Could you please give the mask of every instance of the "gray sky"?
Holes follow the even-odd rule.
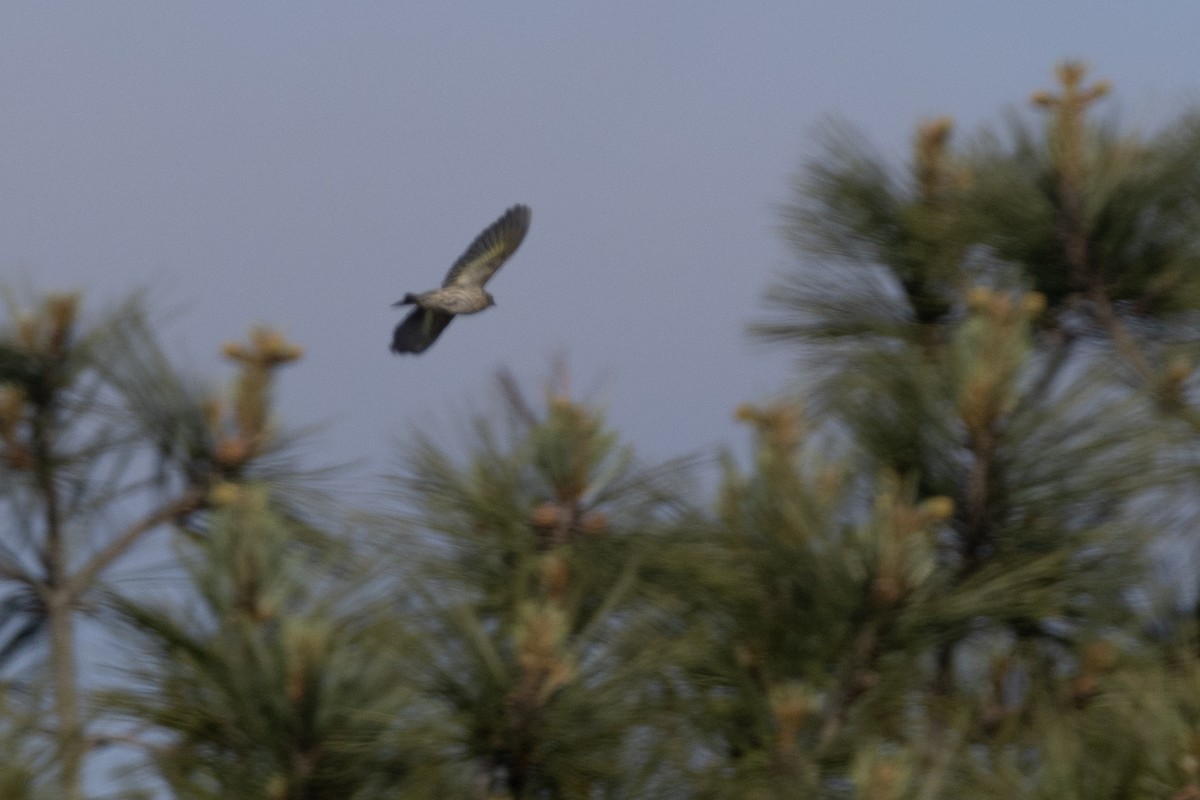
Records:
[[[228,377],[215,350],[257,321],[277,325],[307,349],[307,358],[285,373],[282,391],[287,422],[329,422],[329,456],[385,464],[392,436],[474,405],[498,367],[509,366],[533,388],[555,354],[566,354],[579,392],[608,406],[611,422],[651,460],[726,443],[743,446],[730,417],[735,404],[776,393],[787,384],[786,357],[751,346],[743,333],[766,283],[789,258],[772,229],[817,122],[836,114],[862,127],[886,151],[903,155],[917,120],[949,113],[968,131],[1052,83],[1050,68],[1065,57],[1081,57],[1114,83],[1125,118],[1150,127],[1195,99],[1200,78],[1200,5],[1195,2],[745,2],[50,3],[7,1],[0,8],[0,276],[45,290],[84,287],[95,302],[150,283],[165,308],[182,309],[165,328],[172,346],[212,377]],[[456,323],[420,358],[391,356],[386,345],[399,314],[388,306],[406,291],[432,288],[474,235],[515,201],[533,207],[533,225],[522,249],[490,285],[499,307]]]

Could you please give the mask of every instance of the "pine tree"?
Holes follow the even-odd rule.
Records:
[[[4,516],[0,565],[6,596],[5,640],[0,653],[9,661],[43,641],[47,647],[50,705],[36,709],[52,715],[63,798],[79,798],[81,766],[88,745],[86,734],[88,711],[80,695],[75,622],[104,573],[153,530],[197,510],[203,498],[196,484],[156,471],[165,465],[175,443],[160,437],[167,431],[139,429],[129,421],[142,412],[157,414],[163,426],[186,420],[186,407],[156,404],[180,388],[175,376],[160,371],[161,357],[147,336],[137,304],[129,304],[85,331],[77,326],[78,300],[75,295],[51,295],[34,314],[14,313],[12,325],[0,335],[0,491]],[[123,521],[112,510],[128,507],[144,509]],[[140,460],[151,465],[149,473],[132,466]],[[129,381],[134,375],[145,382],[136,389]]]
[[[1195,775],[1160,763],[1164,747],[1185,764],[1190,746],[1155,735],[1180,723],[1169,701],[1138,686],[1138,674],[1159,674],[1168,697],[1194,672],[1193,657],[1163,656],[1131,601],[1155,591],[1145,557],[1160,534],[1150,504],[1187,511],[1197,427],[1192,364],[1200,262],[1195,215],[1200,128],[1191,116],[1149,140],[1120,134],[1088,117],[1108,85],[1084,86],[1084,67],[1068,63],[1058,70],[1062,93],[1034,95],[1048,121],[1041,135],[1022,122],[953,151],[949,119],[921,126],[907,175],[891,169],[857,138],[841,130],[800,182],[786,230],[805,260],[767,294],[773,317],[754,328],[765,340],[796,343],[804,369],[799,393],[811,428],[798,455],[782,452],[779,429],[797,427],[783,412],[747,412],[764,433],[757,472],[730,482],[731,528],[758,541],[804,544],[804,556],[758,575],[752,614],[737,616],[733,673],[759,702],[759,713],[742,718],[737,761],[755,758],[774,780],[796,768],[813,792],[871,797],[1012,796],[1087,797],[1163,796],[1195,786]],[[770,617],[814,647],[828,641],[825,660],[774,651],[783,638],[761,632]],[[778,759],[780,737],[807,744],[790,762]],[[1163,715],[1137,722],[1129,710],[1144,700]],[[1134,737],[1117,734],[1118,725],[1142,727]]]
[[[147,728],[144,745],[153,774],[170,788],[172,797],[185,799],[306,800],[312,798],[389,798],[413,796],[401,793],[407,779],[422,769],[420,759],[441,755],[414,740],[412,731],[421,729],[399,659],[377,641],[388,633],[373,605],[347,578],[345,549],[301,545],[312,536],[274,506],[268,488],[256,483],[229,484],[221,491],[208,530],[183,554],[195,598],[181,606],[117,601],[150,658],[130,676],[133,689],[109,694],[107,703]]]
[[[130,689],[106,693],[104,704],[140,727],[139,741],[151,774],[178,798],[408,798],[414,785],[440,797],[440,786],[423,778],[444,754],[437,748],[436,727],[423,714],[406,682],[392,606],[377,599],[384,586],[371,579],[355,538],[328,533],[319,524],[335,520],[336,505],[315,486],[298,486],[274,463],[264,467],[264,458],[282,444],[270,412],[274,371],[298,356],[300,350],[269,330],[255,329],[248,345],[229,343],[223,352],[240,367],[230,403],[208,402],[206,423],[215,443],[214,457],[224,468],[207,493],[207,514],[184,528],[190,542],[179,549],[189,580],[173,603],[113,595],[111,600],[148,656],[147,665],[129,672]]]
[[[461,776],[462,797],[575,798],[646,796],[658,775],[658,751],[671,746],[655,714],[654,677],[662,671],[667,649],[659,639],[650,568],[670,522],[683,512],[673,489],[680,465],[642,469],[594,410],[567,397],[562,377],[547,395],[545,412],[535,412],[507,376],[503,377],[509,424],[499,429],[484,417],[470,425],[465,460],[455,459],[448,443],[420,435],[407,450],[406,469],[397,481],[406,505],[414,510],[400,552],[414,561],[415,579],[402,588],[418,597],[410,613],[416,621],[418,647],[409,669],[416,688],[453,725],[450,734],[457,757],[445,765]]]
[[[158,346],[137,296],[85,326],[79,323],[79,301],[76,295],[49,295],[32,314],[12,306],[12,323],[0,332],[0,580],[6,616],[0,620],[0,655],[11,676],[9,699],[31,698],[27,711],[52,720],[42,726],[54,743],[59,796],[69,800],[82,797],[81,775],[86,754],[114,737],[90,733],[94,714],[81,687],[80,671],[95,665],[82,659],[77,647],[79,618],[86,613],[93,631],[102,632],[106,621],[97,615],[104,582],[126,556],[158,530],[197,525],[226,478],[269,461],[264,418],[248,403],[239,408],[235,436],[225,435],[199,384],[173,368]],[[270,368],[297,355],[269,336],[258,343],[272,349]],[[244,399],[264,394],[252,384],[239,395]],[[37,666],[48,661],[44,682]],[[253,370],[245,371],[245,380],[254,383]]]

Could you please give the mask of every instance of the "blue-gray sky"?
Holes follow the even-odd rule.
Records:
[[[215,350],[257,321],[277,325],[308,350],[282,381],[283,410],[289,423],[329,422],[330,455],[383,466],[390,437],[473,404],[500,365],[532,382],[556,354],[566,354],[578,388],[608,406],[611,422],[652,459],[738,441],[730,415],[735,405],[785,388],[788,359],[750,345],[744,334],[765,284],[790,258],[774,233],[776,211],[821,119],[834,114],[861,126],[886,151],[903,156],[916,121],[949,113],[968,131],[1052,83],[1050,68],[1065,57],[1083,58],[1114,84],[1126,120],[1150,127],[1195,99],[1200,78],[1200,5],[1193,2],[747,2],[54,3],[9,1],[0,6],[0,276],[46,290],[82,287],[96,302],[148,283],[174,315],[165,329],[172,347],[209,375],[225,377]],[[533,207],[533,227],[522,249],[491,284],[499,307],[459,321],[424,356],[399,358],[386,349],[397,314],[388,304],[407,291],[432,288],[474,235],[515,201]]]

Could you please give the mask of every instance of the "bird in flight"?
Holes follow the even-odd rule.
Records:
[[[513,206],[477,237],[449,270],[440,288],[418,294],[408,293],[392,306],[415,305],[415,309],[395,328],[390,349],[395,353],[421,353],[431,345],[456,315],[477,313],[495,304],[494,297],[483,289],[485,284],[521,244],[529,228],[532,213],[528,207],[520,204]]]

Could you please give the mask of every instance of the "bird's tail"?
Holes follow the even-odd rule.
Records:
[[[402,299],[392,304],[393,307],[395,307],[412,304],[418,304],[418,296],[412,293],[406,293]]]

